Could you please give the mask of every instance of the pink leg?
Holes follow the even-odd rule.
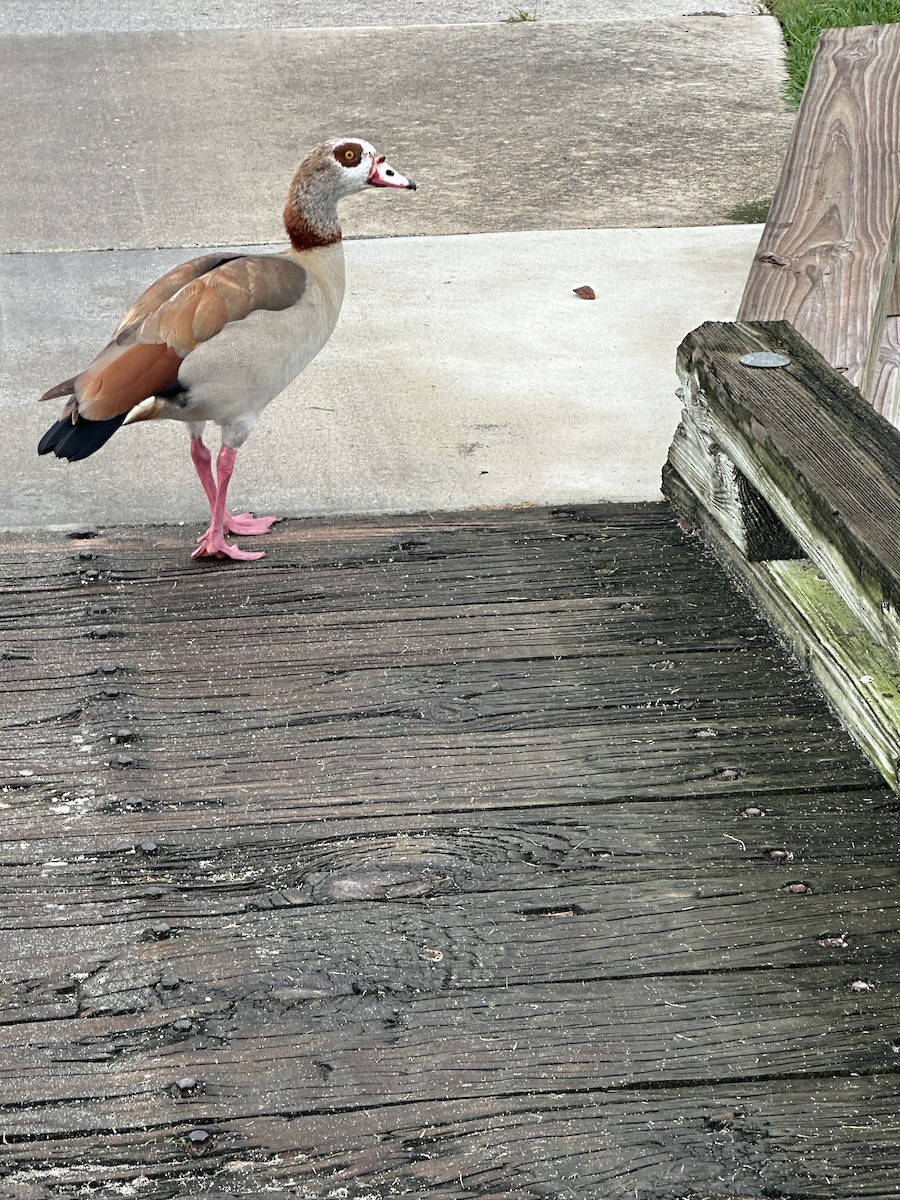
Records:
[[[201,437],[192,437],[190,443],[191,458],[208,500],[211,512],[215,504],[217,488],[211,467],[211,454]]]
[[[192,437],[190,447],[192,460],[208,500],[212,512],[216,503],[217,487],[211,468],[211,454],[201,437]],[[275,516],[255,518],[249,513],[233,515],[226,508],[223,523],[223,532],[241,535],[260,535],[269,532],[272,526],[282,518]]]
[[[236,451],[222,446],[217,459],[217,479],[211,504],[211,524],[198,540],[198,546],[191,557],[224,557],[244,561],[256,560],[264,557],[264,552],[245,552],[234,546],[228,544],[224,541],[227,491],[236,460]],[[203,467],[203,455],[198,452],[195,461],[199,458],[201,462],[198,472],[206,490]],[[205,467],[212,482],[211,471],[208,460]],[[195,449],[192,443],[192,457]]]

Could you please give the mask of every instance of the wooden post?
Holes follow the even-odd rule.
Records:
[[[821,36],[780,180],[739,309],[738,320],[789,320],[803,337],[871,401],[878,379],[885,316],[898,310],[900,295],[895,288],[900,240],[900,24],[825,30]],[[881,379],[881,405],[893,411],[893,401],[885,401],[886,381]]]

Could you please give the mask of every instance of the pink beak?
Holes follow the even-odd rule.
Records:
[[[366,182],[372,186],[416,190],[416,184],[395,170],[386,163],[385,156],[376,156]]]

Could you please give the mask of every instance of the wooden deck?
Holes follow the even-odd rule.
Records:
[[[188,556],[193,530],[112,531],[108,537],[6,536],[0,545],[0,640],[3,894],[0,1196],[16,1200],[133,1197],[599,1200],[900,1197],[899,804],[845,735],[801,671],[695,540],[683,536],[662,504],[558,511],[286,524],[270,540],[268,559],[252,568],[194,565]]]

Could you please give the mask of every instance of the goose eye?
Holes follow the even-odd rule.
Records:
[[[361,146],[354,142],[344,142],[334,148],[334,158],[341,164],[348,167],[353,167],[361,162],[363,151]]]

